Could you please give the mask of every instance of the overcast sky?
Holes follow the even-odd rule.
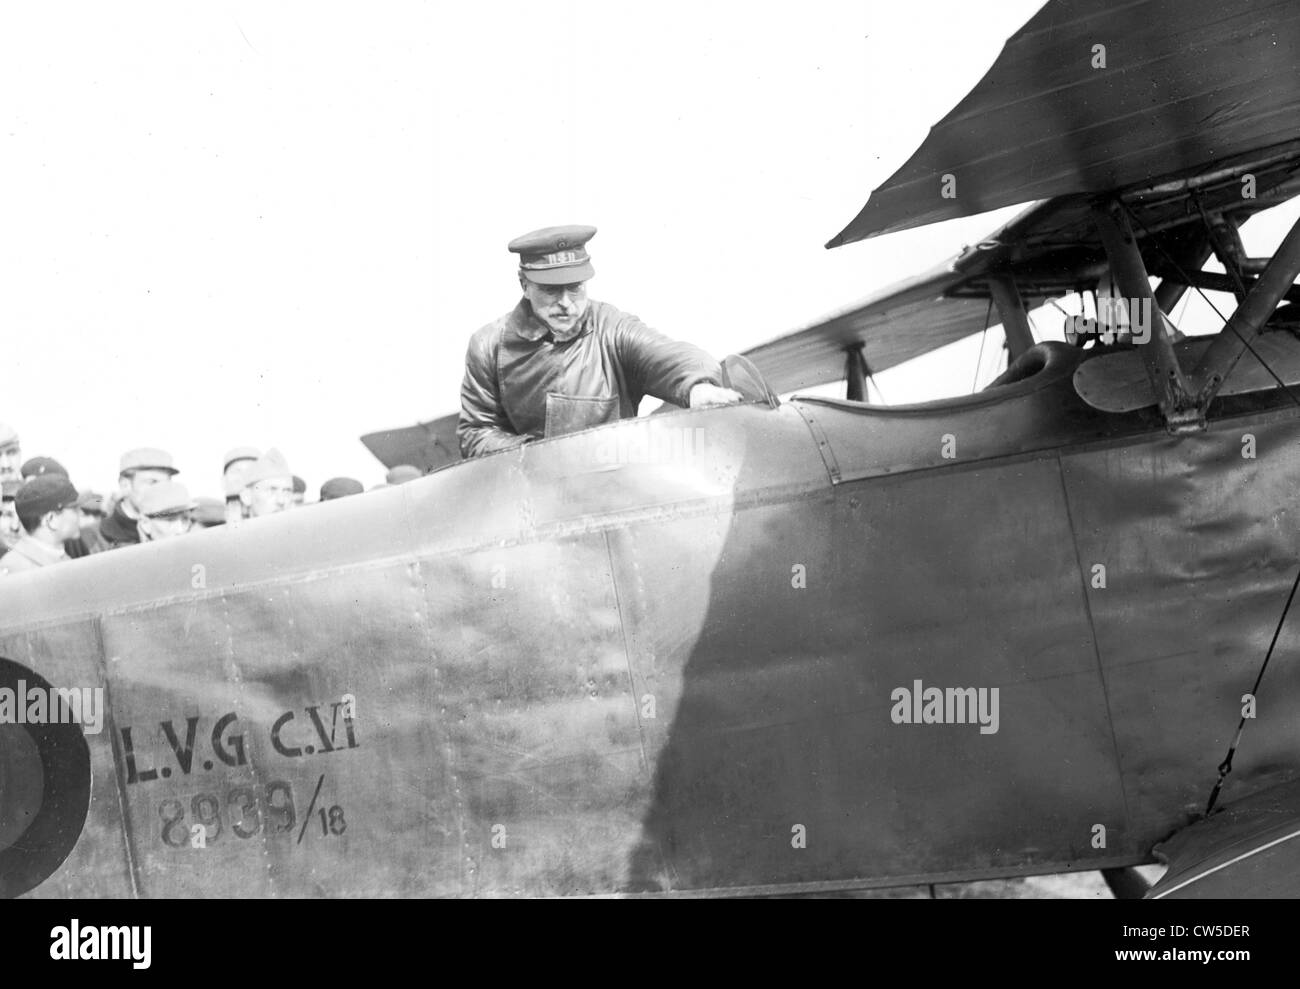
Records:
[[[535,226],[594,223],[592,294],[721,356],[753,345],[937,262],[1009,218],[1014,209],[827,251],[823,247],[991,65],[1005,40],[1040,6],[1039,0],[876,2],[624,2],[312,3],[8,3],[0,17],[0,315],[7,344],[0,412],[22,435],[25,454],[59,457],[80,486],[112,487],[121,451],[146,444],[170,449],[194,493],[218,494],[221,453],[233,445],[278,446],[312,490],[335,473],[376,484],[384,471],[357,439],[362,433],[455,411],[468,335],[513,306],[519,294],[507,241]],[[925,397],[903,373],[897,388],[890,401]]]

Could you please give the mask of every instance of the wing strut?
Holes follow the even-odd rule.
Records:
[[[988,284],[1001,318],[1009,352],[1008,365],[1034,345],[1034,341],[1025,306],[1013,277],[1007,271],[989,274]]]
[[[1248,285],[1241,276],[1257,264],[1243,257],[1224,230],[1209,231],[1233,276],[1233,288],[1244,297],[1222,330],[1209,345],[1193,372],[1184,375],[1172,347],[1177,331],[1165,315],[1151,289],[1146,270],[1124,207],[1115,199],[1092,208],[1095,225],[1106,251],[1114,279],[1128,302],[1151,306],[1150,339],[1139,347],[1153,391],[1171,433],[1203,430],[1206,411],[1244,352],[1251,350],[1250,339],[1258,337],[1281,301],[1289,296],[1300,273],[1300,221],[1298,219],[1254,283]],[[1197,278],[1183,275],[1180,281],[1196,285]]]
[[[1198,401],[1202,408],[1207,406],[1249,346],[1249,338],[1257,337],[1262,331],[1266,322],[1289,291],[1300,274],[1300,220],[1297,220],[1255,283],[1249,290],[1222,330],[1211,343],[1195,369],[1194,376],[1201,388]]]
[[[1178,363],[1173,347],[1175,330],[1162,311],[1151,288],[1147,271],[1127,216],[1117,199],[1093,208],[1093,219],[1109,260],[1114,279],[1130,307],[1140,306],[1148,309],[1150,337],[1139,348],[1154,394],[1171,432],[1198,431],[1205,426],[1204,412]]]
[[[847,385],[846,400],[862,402],[866,400],[866,379],[870,373],[865,357],[865,343],[860,342],[855,345],[846,348],[846,361],[845,374]]]

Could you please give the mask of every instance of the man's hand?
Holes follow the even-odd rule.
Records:
[[[689,394],[690,408],[701,408],[734,404],[744,401],[744,396],[734,390],[717,386],[707,382],[699,382],[692,387]]]

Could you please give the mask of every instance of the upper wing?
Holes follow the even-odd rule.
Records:
[[[456,435],[459,413],[454,413],[417,425],[374,432],[360,437],[364,445],[388,468],[410,463],[426,472],[462,460]]]
[[[1220,0],[1051,0],[1007,43],[995,64],[964,100],[938,124],[912,158],[872,194],[859,215],[826,246],[833,247],[890,232],[1039,199],[1121,189],[1214,168],[1296,139],[1300,126],[1300,5],[1288,0],[1225,3]],[[943,196],[945,176],[952,176],[949,199]]]
[[[877,373],[981,330],[987,319],[992,325],[1002,322],[996,307],[990,307],[989,275],[1010,272],[1027,307],[1032,308],[1047,299],[1093,285],[1108,272],[1106,255],[1090,214],[1091,195],[1079,194],[1036,203],[998,230],[931,271],[895,285],[745,352],[779,393],[844,378],[846,350],[861,344],[869,368]],[[1259,153],[1204,174],[1129,191],[1121,196],[1135,218],[1134,229],[1151,274],[1177,282],[1181,273],[1200,271],[1208,246],[1200,210],[1239,224],[1255,213],[1300,194],[1300,141],[1282,152]],[[1242,198],[1241,178],[1248,173],[1253,179],[1253,198]]]
[[[1089,204],[1100,193],[1117,194],[1130,207],[1149,271],[1168,280],[1202,267],[1208,249],[1200,213],[1227,215],[1234,222],[1300,193],[1300,7],[1290,0],[1232,4],[1209,0],[1052,0],[1009,41],[992,69],[959,105],[938,124],[914,156],[872,195],[859,215],[828,246],[1027,201],[1042,200],[990,237],[938,267],[746,352],[779,392],[843,378],[847,350],[861,344],[868,367],[877,372],[979,331],[987,320],[1001,321],[989,304],[988,274],[1010,270],[1026,305],[1094,283],[1107,270],[1105,254],[1090,217]],[[950,175],[954,196],[944,198],[944,181]]]

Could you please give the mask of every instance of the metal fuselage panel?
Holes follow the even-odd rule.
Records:
[[[1298,546],[1289,519],[1297,417],[1276,411],[1221,424],[1202,437],[1171,439],[1140,417],[1097,414],[1072,396],[1067,377],[1007,388],[999,399],[894,413],[809,403],[696,411],[632,420],[449,468],[421,481],[165,544],[122,550],[20,579],[0,594],[0,653],[59,684],[106,686],[110,718],[90,740],[94,777],[90,816],[72,856],[34,895],[495,895],[691,891],[838,883],[883,884],[1140,862],[1211,784],[1243,693],[1280,612]],[[998,690],[996,731],[975,716],[899,724],[898,689]],[[1262,718],[1235,785],[1292,772],[1295,731]],[[1228,458],[1244,429],[1256,432],[1258,457],[1239,466]],[[1094,563],[1106,565],[1106,588],[1092,587]]]

